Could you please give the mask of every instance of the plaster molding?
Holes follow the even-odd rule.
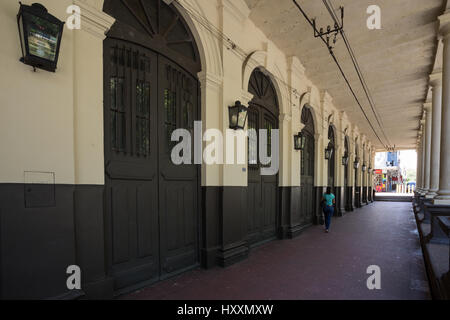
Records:
[[[254,95],[250,93],[247,91],[242,91],[241,94],[241,101],[243,105],[247,106],[252,100],[254,96]]]
[[[300,108],[304,108],[302,107],[307,104],[311,106],[312,107],[311,103],[312,87],[308,86],[307,91],[302,94],[300,98]]]
[[[73,0],[73,4],[79,6],[81,10],[80,16],[81,20],[81,31],[86,31],[102,40],[106,38],[106,34],[114,23],[115,19],[105,13],[101,11],[96,7],[92,5],[87,3],[86,0]]]
[[[246,3],[242,0],[222,0],[220,5],[219,8],[223,8],[225,12],[226,12],[232,16],[236,21],[242,24],[244,23],[246,19],[248,19],[251,10],[248,7]]]
[[[280,121],[285,122],[290,122],[292,120],[292,116],[291,114],[283,113],[281,115],[280,113],[279,119]]]
[[[298,124],[298,125],[300,132],[304,130],[302,129],[304,129],[306,125],[302,123]]]
[[[301,77],[305,75],[305,68],[301,63],[299,59],[295,56],[292,56],[287,58],[288,67],[288,71],[289,71],[294,75],[295,75],[300,78]]]
[[[439,23],[439,33],[442,37],[447,38],[450,34],[450,8],[447,8],[443,15],[442,15],[438,17]]]
[[[432,102],[426,102],[423,106],[426,111],[430,112],[432,109]]]
[[[321,102],[325,105],[332,104],[333,99],[332,98],[330,94],[329,95],[328,91],[324,91],[321,95]]]
[[[211,89],[215,91],[218,91],[222,87],[223,81],[222,77],[215,75],[215,74],[202,71],[202,72],[198,73],[198,77],[200,82],[203,89]]]
[[[242,69],[242,88],[243,90],[248,91],[248,85],[252,73],[255,68],[260,67],[267,69],[267,53],[268,52],[259,50],[253,52],[248,55],[243,64]]]
[[[430,75],[429,80],[430,85],[432,88],[437,87],[441,87],[442,85],[442,70],[436,70]]]

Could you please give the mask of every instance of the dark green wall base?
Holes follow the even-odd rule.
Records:
[[[111,297],[110,283],[105,272],[105,260],[103,225],[103,186],[63,185],[44,185],[0,184],[0,244],[1,248],[0,263],[0,299],[21,299],[66,298],[83,296],[89,298],[97,298],[108,296],[105,292],[110,292]],[[67,289],[66,285],[67,277],[66,270],[69,265],[79,265],[82,271],[82,292],[74,292]]]

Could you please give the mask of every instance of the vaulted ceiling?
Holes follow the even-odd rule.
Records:
[[[333,98],[333,102],[338,109],[346,112],[348,116],[375,145],[381,151],[385,145],[395,146],[399,149],[415,149],[420,118],[424,102],[427,98],[429,77],[434,65],[437,49],[438,16],[443,13],[446,0],[348,0],[327,0],[337,11],[340,5],[345,7],[344,30],[355,55],[373,100],[378,121],[369,103],[344,42],[340,36],[334,50],[336,57],[348,78],[369,119],[382,142],[376,136],[355,100],[323,42],[318,38],[314,38],[312,28],[291,0],[245,0],[251,10],[250,18],[287,56],[296,55],[306,68],[306,74],[320,90],[327,90]],[[311,18],[316,18],[318,27],[334,26],[334,23],[322,0],[296,0]],[[382,30],[368,30],[367,25],[367,8],[374,3],[381,8]]]

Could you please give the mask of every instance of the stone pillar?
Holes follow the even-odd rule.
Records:
[[[440,23],[440,32],[443,37],[443,43],[444,47],[443,56],[443,66],[442,77],[443,81],[442,106],[441,129],[440,168],[439,185],[438,196],[435,197],[434,204],[441,205],[450,205],[450,10],[447,10],[443,15],[439,17]]]
[[[441,128],[441,115],[442,107],[441,109],[442,101],[442,73],[437,72],[430,75],[430,84],[432,88],[432,123],[433,125],[431,129],[431,149],[430,153],[431,157],[430,168],[430,188],[426,196],[426,198],[432,199],[437,196],[437,192],[439,189],[439,179],[440,157]]]
[[[424,140],[424,155],[425,161],[424,165],[423,188],[423,195],[426,195],[430,188],[430,175],[431,149],[432,115],[432,106],[431,102],[424,104],[424,108],[426,112],[426,126]]]

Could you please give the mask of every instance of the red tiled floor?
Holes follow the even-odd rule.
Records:
[[[321,226],[311,227],[294,240],[274,241],[251,251],[249,259],[225,269],[219,268],[208,270],[194,270],[172,279],[164,281],[121,298],[126,299],[210,300],[221,299],[231,300],[244,299],[278,300],[319,299],[429,299],[429,290],[416,226],[413,215],[411,203],[377,202],[333,220],[331,233],[325,234]],[[378,265],[381,269],[381,290],[368,290],[366,285],[367,277],[366,270],[369,265]]]

